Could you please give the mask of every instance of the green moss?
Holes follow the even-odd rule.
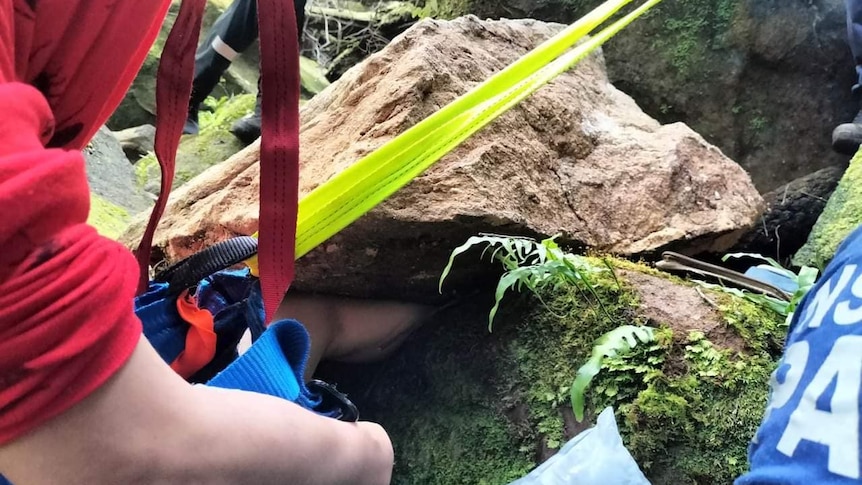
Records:
[[[255,96],[251,94],[245,94],[223,99],[215,102],[210,98],[210,102],[215,110],[211,113],[201,112],[201,127],[199,135],[183,137],[178,151],[176,181],[174,187],[181,185],[210,167],[224,161],[242,149],[244,145],[230,133],[229,129],[234,122],[252,112],[255,104]]]
[[[746,470],[747,446],[761,420],[766,401],[768,380],[775,364],[772,356],[767,353],[754,352],[750,355],[716,347],[700,332],[692,332],[667,349],[666,367],[650,376],[649,383],[633,401],[620,403],[618,409],[622,419],[621,429],[629,450],[655,483],[730,483]],[[639,357],[636,353],[622,359],[636,361]]]
[[[223,161],[244,148],[243,144],[230,133],[229,129],[234,122],[253,111],[256,96],[249,94],[216,100],[209,98],[207,102],[213,112],[201,111],[200,118],[201,129],[199,135],[183,137],[178,150],[173,189],[184,184],[210,167]],[[135,167],[136,182],[141,187],[152,193],[157,193],[159,189],[160,173],[156,156],[151,154],[139,160]]]
[[[781,353],[785,336],[787,329],[783,317],[766,308],[725,293],[712,291],[710,298],[717,302],[727,324],[736,331],[745,343],[748,349],[760,354],[766,354],[776,357]]]
[[[654,483],[729,483],[745,470],[747,445],[762,417],[768,390],[769,375],[773,370],[784,331],[781,317],[747,302],[716,293],[715,297],[729,326],[737,331],[747,345],[743,351],[717,347],[698,332],[680,336],[665,326],[657,332],[655,342],[637,347],[627,355],[607,359],[588,393],[588,405],[597,411],[606,406],[615,406],[626,445]],[[586,302],[582,293],[571,289],[546,296],[547,309],[538,306],[519,328],[512,346],[520,372],[519,380],[527,387],[526,398],[537,433],[545,437],[549,445],[562,443],[563,418],[560,410],[568,405],[568,390],[577,369],[586,359],[597,337],[621,324],[644,324],[633,314],[639,303],[635,294],[606,275],[598,279],[597,293],[604,304],[605,311],[594,302]],[[613,265],[631,270],[637,266],[616,260]]]
[[[372,402],[361,402],[360,407],[366,418],[383,423],[392,438],[397,457],[392,484],[499,484],[508,483],[526,474],[535,464],[530,440],[532,436],[506,418],[518,399],[511,392],[514,370],[509,362],[498,362],[497,347],[483,325],[469,327],[461,324],[473,318],[484,318],[480,313],[462,320],[457,316],[451,324],[426,328],[423,337],[416,340],[392,362],[387,362],[382,372],[374,373],[363,372],[363,377],[371,381],[357,386],[367,394],[369,388],[374,389]],[[463,351],[466,343],[471,349],[467,352]]]
[[[543,299],[547,307],[540,304],[518,328],[516,338],[511,345],[511,352],[518,365],[520,382],[527,382],[526,401],[536,425],[536,431],[546,438],[550,448],[557,448],[563,441],[563,419],[560,412],[561,407],[569,406],[569,394],[572,382],[580,365],[588,359],[595,341],[602,335],[620,325],[643,323],[631,321],[631,309],[638,307],[635,293],[615,284],[608,274],[598,278],[601,282],[596,288],[596,293],[603,304],[573,288],[562,289],[558,292],[544,295]]]
[[[313,60],[303,56],[300,56],[300,67],[301,85],[305,95],[309,97],[316,95],[329,86],[330,83],[326,77],[326,71],[320,64]]]
[[[849,167],[843,176],[810,234],[807,242],[796,254],[793,259],[793,264],[799,266],[813,266],[823,269],[832,258],[841,242],[862,222],[862,152],[858,152],[851,161]]]
[[[94,227],[102,235],[114,239],[118,238],[125,230],[130,223],[131,217],[127,210],[114,204],[95,194],[91,194],[90,204],[91,205],[87,223]]]
[[[366,417],[383,424],[392,438],[397,455],[394,484],[503,484],[527,473],[542,456],[575,434],[568,392],[579,367],[587,360],[597,337],[622,324],[648,324],[637,312],[639,298],[620,276],[619,280],[606,267],[664,275],[641,265],[613,259],[589,258],[600,272],[592,274],[595,295],[569,286],[546,292],[539,298],[527,295],[505,301],[492,334],[487,333],[487,314],[493,299],[438,315],[433,325],[427,326],[396,357],[374,371],[363,370],[361,379],[347,378],[357,389],[353,395]],[[594,412],[613,405],[625,443],[653,484],[728,484],[747,467],[746,448],[761,419],[767,396],[767,388],[783,336],[782,318],[729,295],[711,293],[727,323],[744,341],[744,348],[733,347],[724,342],[711,342],[703,333],[674,330],[660,323],[653,342],[639,345],[629,354],[606,359],[587,396],[587,424],[594,422]]]
[[[425,0],[423,8],[418,12],[418,16],[425,17],[430,17],[446,19],[452,19],[473,12],[475,8],[475,4],[479,2],[468,0]]]
[[[142,158],[135,164],[135,177],[136,183],[141,189],[146,188],[148,183],[153,176],[158,174],[158,161],[154,153],[150,153]]]
[[[654,49],[670,64],[678,76],[684,79],[692,79],[696,73],[707,72],[703,67],[709,60],[710,52],[726,47],[725,35],[736,8],[736,3],[732,0],[689,0],[685,2],[663,2],[645,16],[653,19],[659,30],[652,35]],[[660,24],[655,19],[663,19]]]

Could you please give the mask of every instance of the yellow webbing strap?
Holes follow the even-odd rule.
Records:
[[[315,189],[300,201],[298,209],[296,257],[301,257],[353,222],[407,184],[462,142],[548,82],[569,69],[662,0],[650,0],[579,45],[573,46],[632,0],[609,0],[506,68],[363,158]],[[252,272],[257,261],[251,260]]]

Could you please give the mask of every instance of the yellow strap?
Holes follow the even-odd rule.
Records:
[[[609,0],[508,67],[377,149],[315,189],[300,201],[298,209],[296,258],[303,256],[375,207],[483,127],[598,48],[610,38],[662,0],[650,0],[574,48],[573,46],[632,0]],[[256,256],[251,264],[256,271]]]

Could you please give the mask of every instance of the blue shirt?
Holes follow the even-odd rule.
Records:
[[[771,379],[771,392],[764,419],[751,444],[749,452],[751,471],[737,480],[735,485],[772,484],[843,484],[860,483],[860,390],[862,378],[862,227],[847,237],[822,276],[797,309],[788,334],[784,355]]]

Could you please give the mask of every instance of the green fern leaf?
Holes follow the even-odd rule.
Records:
[[[655,329],[651,327],[623,325],[603,335],[597,340],[592,352],[591,358],[579,369],[572,385],[570,394],[572,406],[576,419],[581,422],[584,418],[585,398],[586,391],[594,377],[598,374],[606,357],[612,357],[629,351],[638,345],[638,341],[646,344],[655,340]]]

